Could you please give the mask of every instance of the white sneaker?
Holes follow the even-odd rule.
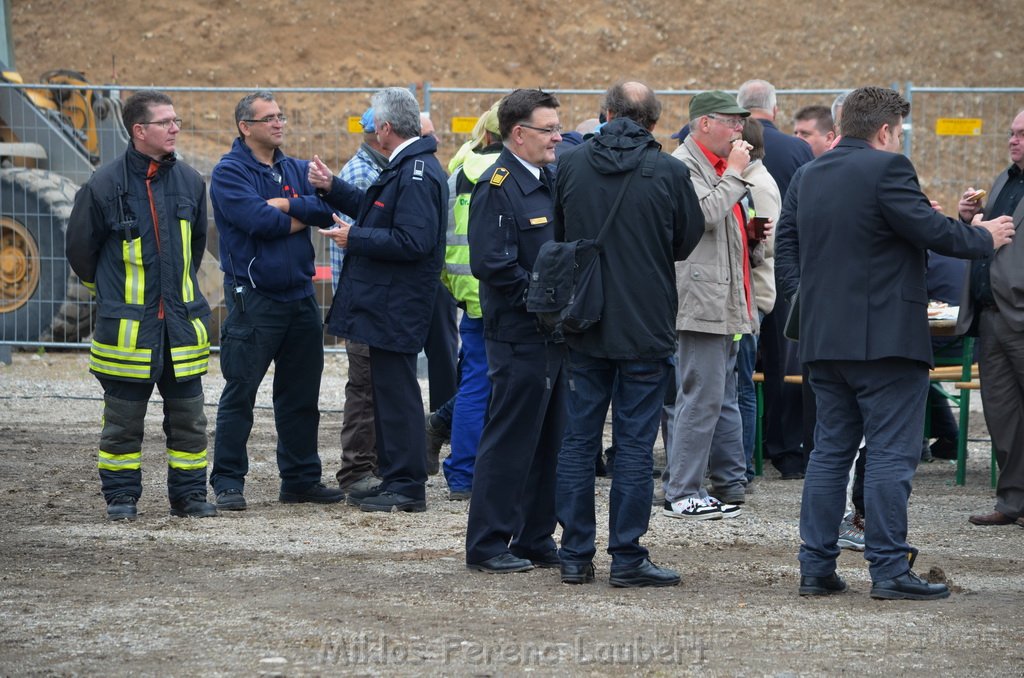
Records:
[[[686,518],[700,520],[715,520],[722,519],[723,515],[719,508],[708,503],[703,499],[699,497],[691,497],[674,502],[670,502],[666,499],[664,503],[663,515],[675,518]]]
[[[741,506],[737,505],[724,503],[709,495],[705,500],[705,503],[717,508],[720,512],[722,518],[729,518],[741,515],[742,511]]]

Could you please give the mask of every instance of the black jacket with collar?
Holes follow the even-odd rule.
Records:
[[[534,176],[506,146],[494,165],[483,173],[474,188],[470,204],[468,239],[470,248],[470,262],[472,273],[480,280],[480,298],[483,315],[485,338],[498,341],[539,343],[545,340],[534,315],[526,310],[525,298],[534,262],[541,246],[553,237],[552,193],[544,182]]]

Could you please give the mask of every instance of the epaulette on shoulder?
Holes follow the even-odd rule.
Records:
[[[500,187],[510,174],[509,170],[503,167],[496,167],[489,182],[492,186]]]

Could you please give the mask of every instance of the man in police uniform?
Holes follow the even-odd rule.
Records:
[[[124,155],[96,172],[77,194],[66,232],[66,254],[71,267],[96,298],[99,313],[92,341],[89,367],[104,389],[104,413],[97,463],[109,520],[135,520],[136,504],[142,492],[141,455],[146,409],[155,384],[164,400],[164,428],[167,438],[168,474],[167,481],[171,515],[199,517],[217,516],[217,509],[206,501],[207,438],[201,375],[207,372],[209,352],[208,320],[211,310],[199,289],[197,272],[205,250],[207,223],[205,185],[197,171],[175,158],[176,137],[182,124],[168,95],[154,91],[139,91],[126,101],[122,119],[132,143]]]
[[[562,368],[563,349],[540,332],[534,315],[526,311],[526,296],[531,270],[540,246],[553,238],[551,177],[545,166],[555,161],[555,147],[561,139],[556,97],[539,90],[517,89],[504,98],[498,108],[499,128],[504,147],[494,167],[482,174],[472,194],[469,218],[470,261],[472,273],[479,279],[486,351],[492,389],[489,413],[481,437],[475,469],[467,530],[466,567],[489,573],[523,572],[538,567],[560,566],[552,535],[556,523],[554,507],[556,462],[564,426],[565,378]]]

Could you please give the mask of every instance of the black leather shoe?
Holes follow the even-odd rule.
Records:
[[[516,552],[512,555],[531,561],[536,568],[551,569],[561,567],[561,562],[556,548],[541,554]]]
[[[871,598],[895,600],[901,599],[912,600],[931,600],[947,598],[951,593],[945,584],[931,584],[917,576],[913,571],[909,571],[897,577],[873,583],[870,594]]]
[[[345,495],[339,488],[328,488],[322,483],[315,483],[301,491],[286,491],[282,489],[279,494],[279,501],[283,503],[320,503],[324,504],[340,502]]]
[[[847,585],[845,581],[834,572],[829,575],[824,577],[810,576],[800,576],[799,595],[804,596],[815,596],[830,595],[847,591]]]
[[[529,560],[517,557],[507,552],[505,552],[493,557],[478,563],[467,563],[466,568],[490,574],[502,574],[524,572],[534,569],[534,564]]]
[[[216,505],[219,510],[241,511],[247,509],[247,503],[241,490],[232,488],[216,493]]]
[[[360,487],[347,488],[345,499],[346,504],[357,507],[361,505],[364,500],[378,495],[383,492],[383,488],[382,483],[378,481],[376,484],[369,482]]]
[[[170,515],[177,517],[192,517],[197,518],[214,517],[218,515],[217,508],[212,504],[206,501],[206,497],[205,493],[196,493],[170,502]]]
[[[117,495],[111,499],[107,506],[106,511],[107,519],[111,521],[126,520],[135,520],[137,517],[137,507],[136,509],[137,498],[129,495]]]
[[[359,505],[360,510],[367,512],[426,512],[426,499],[417,499],[394,492],[385,491],[362,500]]]
[[[937,438],[930,446],[930,452],[933,458],[951,460],[956,460],[958,453],[958,440],[950,438]]]
[[[673,570],[656,566],[649,559],[645,559],[641,565],[631,568],[617,571],[613,569],[610,575],[609,582],[611,586],[621,588],[644,587],[655,587],[674,586],[680,583],[681,579],[678,573]]]
[[[562,564],[560,568],[561,574],[561,582],[567,584],[584,584],[593,582],[595,578],[595,570],[592,563],[585,563],[583,564]]]

